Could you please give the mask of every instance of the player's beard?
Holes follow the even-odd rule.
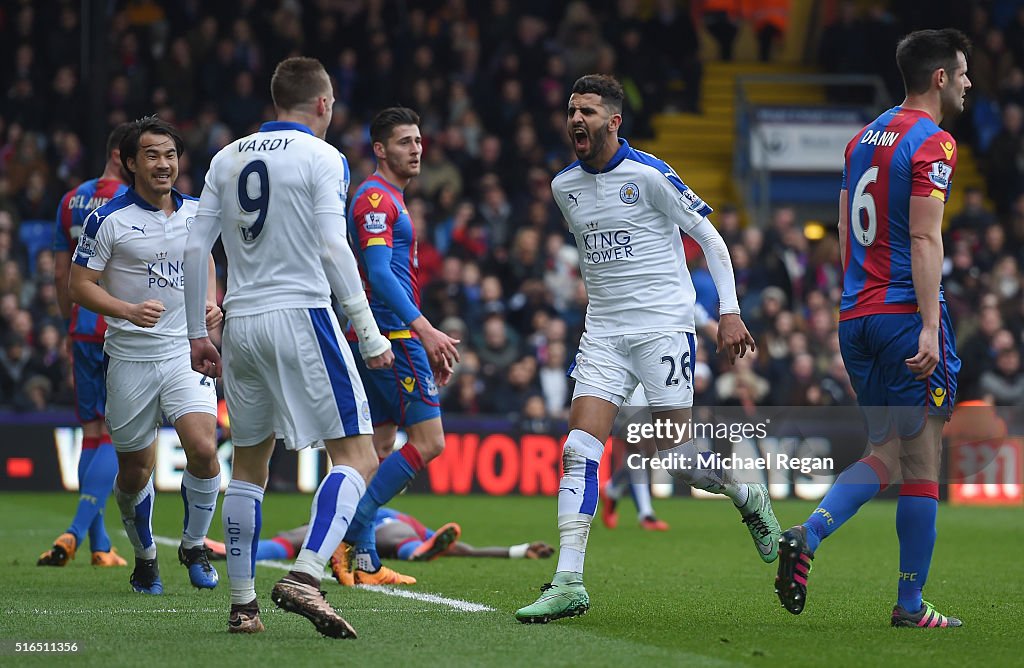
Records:
[[[587,134],[588,146],[588,150],[581,152],[577,150],[576,153],[578,159],[584,162],[589,162],[602,153],[607,142],[607,133],[608,127],[607,124],[594,133],[588,128],[584,128]],[[575,143],[574,133],[571,137]]]
[[[962,90],[956,94],[951,94],[946,98],[942,100],[942,117],[944,122],[948,122],[957,118],[964,112],[966,103],[965,94],[966,91]]]

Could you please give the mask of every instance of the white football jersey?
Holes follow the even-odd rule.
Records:
[[[320,260],[323,243],[317,220],[319,214],[334,213],[343,226],[350,171],[344,156],[301,124],[276,121],[263,124],[258,132],[232,142],[218,152],[211,163],[200,200],[200,213],[220,219],[220,233],[229,265],[227,289],[223,304],[227,317],[255,314],[277,309],[329,307],[331,290]]]
[[[580,268],[589,299],[585,330],[596,337],[635,333],[679,331],[694,332],[694,307],[696,295],[686,264],[680,231],[687,232],[713,211],[677,175],[666,163],[647,153],[633,149],[621,138],[620,147],[608,165],[599,173],[578,160],[554,176],[551,186],[554,198],[576,239],[580,257]]]
[[[171,191],[178,208],[170,217],[141,198],[132,188],[88,215],[72,261],[83,267],[102,272],[100,284],[112,296],[135,305],[154,298],[166,308],[153,328],[141,328],[124,319],[106,317],[105,353],[113,358],[136,361],[168,359],[188,350],[184,304],[184,251],[187,235],[197,210],[197,199]]]

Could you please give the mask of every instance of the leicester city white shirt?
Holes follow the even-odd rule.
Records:
[[[230,266],[224,308],[228,318],[287,308],[329,308],[331,290],[320,260],[323,242],[317,217],[322,214],[334,214],[343,226],[349,179],[348,166],[344,156],[301,124],[276,121],[264,123],[258,132],[229,143],[216,154],[208,171],[200,203],[200,214],[219,218],[220,234]]]
[[[694,307],[696,295],[686,264],[680,231],[687,232],[713,211],[678,176],[666,163],[647,153],[633,149],[621,138],[620,147],[608,165],[598,172],[578,160],[554,177],[551,185],[554,198],[575,237],[580,255],[580,268],[589,299],[585,328],[590,335],[602,336],[663,331],[694,331]]]
[[[138,361],[166,359],[189,351],[184,306],[184,251],[187,234],[196,213],[198,200],[172,191],[177,209],[170,217],[141,198],[132,188],[91,213],[87,218],[73,258],[76,264],[102,273],[100,283],[113,297],[135,304],[151,299],[159,300],[166,308],[154,328],[141,328],[124,319],[107,317],[104,350],[111,358]]]

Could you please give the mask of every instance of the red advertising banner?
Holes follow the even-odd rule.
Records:
[[[1004,438],[984,441],[951,444],[949,455],[949,470],[950,474],[949,497],[951,502],[958,505],[1024,505],[1024,438]]]

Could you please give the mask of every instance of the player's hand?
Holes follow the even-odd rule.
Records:
[[[550,558],[554,553],[554,549],[549,545],[543,542],[538,541],[530,544],[527,549],[526,554],[526,559],[543,559]]]
[[[220,354],[208,337],[197,339],[190,339],[191,364],[194,371],[211,378],[217,378],[221,376],[222,372],[222,366]]]
[[[443,363],[439,366],[431,362],[431,369],[434,376],[435,384],[440,387],[447,386],[453,378],[454,372],[453,366],[449,363]]]
[[[394,360],[394,355],[391,349],[389,347],[384,353],[364,360],[366,365],[370,369],[385,369],[392,367]]]
[[[716,352],[726,351],[732,365],[737,357],[744,357],[748,349],[753,352],[756,343],[738,314],[723,314],[720,318],[717,335],[717,345]]]
[[[907,366],[915,376],[917,380],[925,380],[933,373],[938,364],[939,360],[938,327],[930,328],[926,327],[922,329],[919,339],[918,353],[914,357],[904,360]]]
[[[416,331],[427,354],[431,366],[435,371],[435,376],[446,368],[450,371],[456,363],[460,361],[460,357],[457,346],[461,341],[453,338],[428,324]]]
[[[206,303],[205,318],[206,326],[208,330],[217,328],[222,323],[224,318],[222,309],[215,303],[209,301]]]
[[[151,328],[155,326],[163,313],[166,309],[160,301],[150,299],[138,304],[134,304],[129,308],[126,319],[133,324],[139,327],[146,328]]]

